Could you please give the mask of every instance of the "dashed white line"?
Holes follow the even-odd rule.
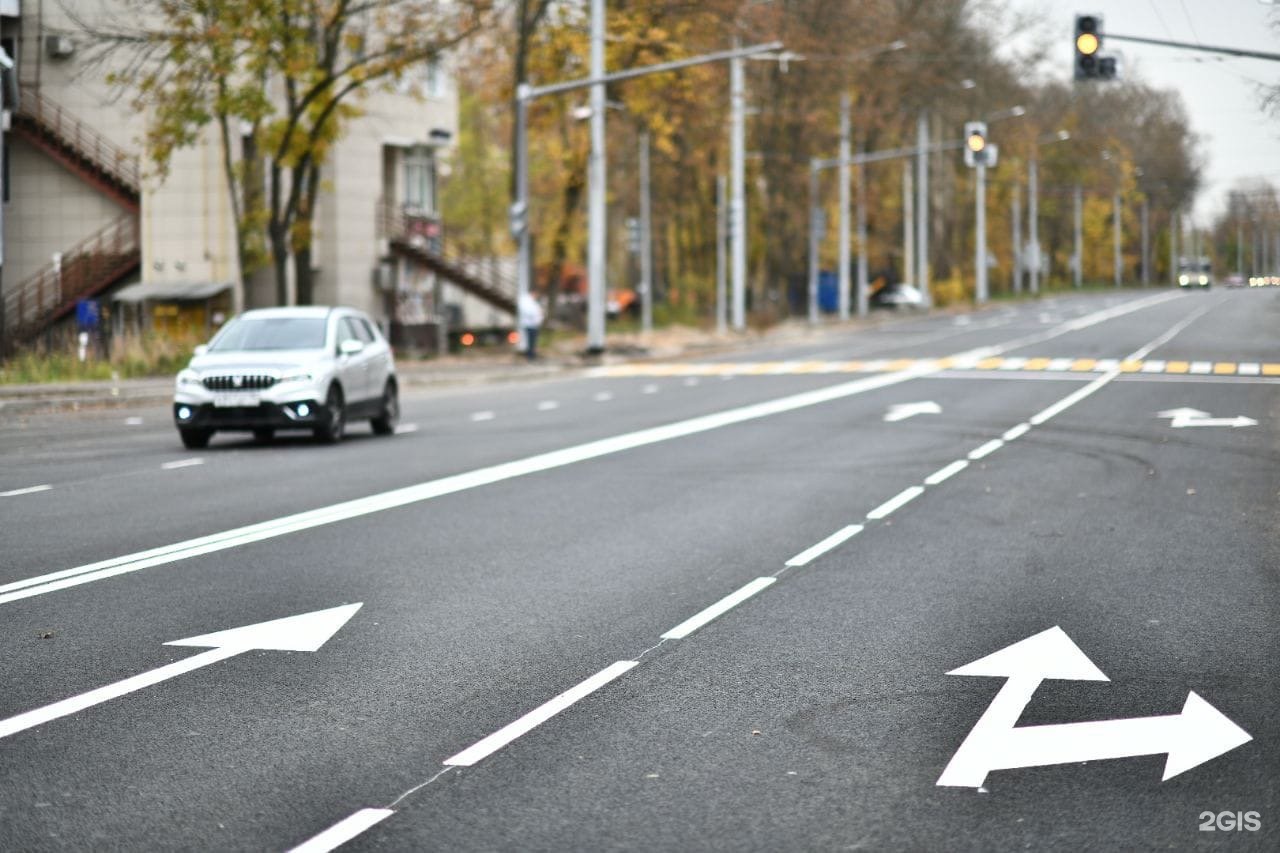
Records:
[[[606,391],[602,391],[595,394],[592,399],[596,402],[607,402],[613,399],[613,393]]]
[[[760,577],[688,619],[661,635],[662,639],[683,639],[724,613],[776,582],[776,577]]]
[[[2,492],[0,492],[0,497],[10,497],[36,493],[50,490],[54,487],[48,484],[39,485]]]
[[[819,556],[833,549],[863,530],[863,526],[855,524],[847,526],[786,561],[785,565],[789,567],[797,567],[806,565]]]
[[[659,386],[655,384],[647,384],[642,389],[642,394],[655,394],[659,392]]]
[[[699,385],[700,381],[697,377],[690,377],[685,379],[683,384],[687,387],[693,387]]]
[[[896,496],[873,510],[867,514],[867,519],[878,520],[883,519],[899,508],[917,497],[924,492],[924,488],[920,486],[914,486],[904,490]]]
[[[1012,441],[1022,436],[1031,429],[1031,425],[1027,422],[1023,422],[1007,430],[1002,436],[1003,441]]]
[[[342,821],[300,845],[291,849],[288,853],[328,853],[395,813],[393,810],[365,808],[351,815]]]
[[[957,460],[932,474],[927,477],[924,482],[928,485],[933,486],[941,483],[955,474],[965,469],[969,464],[967,460]]]
[[[204,459],[199,457],[191,458],[173,461],[161,464],[161,468],[165,470],[171,470],[202,465],[204,464]]]
[[[493,411],[481,411],[470,414],[470,420],[473,422],[480,422],[489,421],[495,419],[496,415]]]
[[[139,417],[130,417],[125,420],[125,425],[136,426],[144,424],[143,418]]]
[[[975,461],[981,459],[997,450],[1004,445],[1003,439],[992,439],[969,453],[967,459]]]
[[[537,411],[550,411],[558,409],[560,405],[558,401],[550,400],[542,401],[537,404]]]
[[[396,435],[411,434],[419,430],[419,425],[415,423],[409,423],[397,426],[394,432]]]
[[[618,661],[600,672],[562,693],[499,730],[444,761],[447,766],[472,766],[577,702],[625,673],[637,665],[639,661]]]
[[[1120,375],[1119,371],[1111,371],[1096,379],[1028,419],[1030,424],[1034,426],[1039,426],[1076,403],[1092,394]]]

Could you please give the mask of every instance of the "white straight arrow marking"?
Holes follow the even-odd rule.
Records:
[[[1250,741],[1251,736],[1191,691],[1180,715],[1040,726],[1016,727],[1017,721],[1042,680],[1051,679],[1109,681],[1059,627],[1053,627],[947,674],[953,675],[1000,677],[1008,679],[952,758],[936,785],[981,788],[989,771],[1155,754],[1168,754],[1163,779],[1170,778]]]
[[[275,620],[225,631],[169,642],[165,645],[211,647],[208,651],[82,694],[0,721],[0,739],[128,694],[252,650],[316,651],[353,616],[362,604],[356,603],[339,607]]]
[[[884,416],[884,422],[897,422],[921,414],[939,414],[943,410],[937,403],[930,401],[901,404],[894,404]]]

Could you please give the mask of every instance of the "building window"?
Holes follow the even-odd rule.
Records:
[[[416,147],[407,150],[405,154],[404,167],[405,187],[404,192],[404,207],[423,213],[434,213],[436,209],[436,181],[435,162],[430,149],[423,147]]]
[[[426,63],[424,82],[426,95],[430,97],[445,97],[445,73],[438,58],[433,58]]]

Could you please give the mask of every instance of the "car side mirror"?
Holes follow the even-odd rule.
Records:
[[[193,356],[196,357],[204,356],[208,351],[208,345],[204,344],[200,344],[195,347],[193,351]]]
[[[360,353],[364,348],[364,343],[356,339],[346,339],[340,343],[338,348],[339,354],[350,356]]]

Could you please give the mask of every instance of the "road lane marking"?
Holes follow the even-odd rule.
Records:
[[[925,478],[924,482],[930,486],[938,485],[948,479],[955,474],[965,469],[969,465],[969,461],[961,459],[953,462]]]
[[[1165,371],[1167,364],[1164,360],[1149,360],[1142,363],[1141,372],[1148,373],[1162,373]]]
[[[1031,429],[1031,425],[1027,422],[1023,422],[1009,429],[1002,435],[1002,439],[1007,442],[1015,440],[1023,435]]]
[[[419,502],[502,481],[607,456],[621,452],[835,401],[931,374],[929,369],[912,370],[874,375],[823,388],[615,436],[364,497],[155,548],[0,585],[0,604],[175,562]]]
[[[974,461],[980,460],[995,451],[1004,446],[1004,441],[1001,439],[992,439],[969,453],[968,459]]]
[[[1210,373],[1212,368],[1211,363],[1206,361],[1196,361],[1191,364],[1189,372],[1193,374],[1201,375]]]
[[[443,762],[446,766],[472,766],[622,675],[637,665],[639,661],[619,661],[559,695]]]
[[[855,524],[845,527],[786,561],[785,566],[790,567],[797,567],[806,565],[813,560],[838,546],[863,530],[863,526]]]
[[[550,411],[558,409],[560,405],[558,401],[548,400],[546,401],[542,401],[537,404],[537,411]]]
[[[161,468],[165,470],[172,470],[202,465],[204,464],[204,459],[199,457],[191,458],[173,461],[161,464]]]
[[[878,520],[883,519],[924,492],[923,487],[913,486],[904,490],[893,498],[887,501],[867,514],[867,519]]]
[[[366,808],[358,811],[337,824],[290,850],[289,853],[328,853],[356,837],[383,820],[395,813],[394,810]]]
[[[16,489],[4,492],[0,492],[0,497],[12,497],[52,490],[52,485],[46,484]]]
[[[1240,375],[1255,376],[1259,375],[1260,371],[1260,365],[1257,363],[1240,363],[1238,366],[1238,372]]]
[[[415,423],[400,424],[394,429],[394,434],[399,435],[416,433],[419,429],[419,425]]]
[[[760,577],[664,633],[660,635],[662,639],[683,639],[739,604],[776,582],[777,577]]]
[[[138,426],[143,425],[144,421],[142,417],[130,417],[125,419],[125,424],[131,426]]]
[[[659,392],[659,386],[654,384],[647,384],[642,389],[642,394],[655,394]]]
[[[611,392],[603,391],[595,394],[592,398],[594,402],[607,402],[613,399],[613,396]]]

